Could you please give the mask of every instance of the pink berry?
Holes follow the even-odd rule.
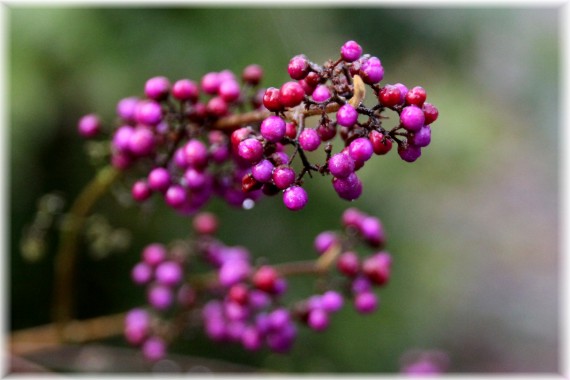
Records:
[[[174,83],[172,89],[172,93],[175,98],[182,101],[189,100],[195,103],[198,99],[199,93],[199,89],[197,83],[191,80],[187,79],[181,79]]]
[[[424,125],[425,119],[423,111],[419,107],[413,106],[407,106],[402,109],[400,116],[400,121],[402,126],[407,130],[413,132],[419,131],[422,127]]]
[[[362,54],[362,49],[360,45],[354,41],[350,40],[345,43],[341,48],[340,53],[343,60],[347,62],[353,62],[359,59]]]
[[[94,114],[84,115],[79,121],[78,126],[78,131],[81,136],[86,138],[90,138],[94,137],[99,133],[101,128],[101,124],[99,118]]]

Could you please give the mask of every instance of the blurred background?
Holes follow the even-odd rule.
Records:
[[[428,100],[439,108],[440,116],[433,126],[432,143],[413,165],[402,161],[394,151],[370,161],[359,173],[365,186],[362,197],[351,204],[337,198],[327,178],[315,178],[307,184],[311,202],[301,213],[289,213],[275,197],[262,200],[250,211],[230,209],[217,200],[207,207],[221,215],[221,236],[225,243],[247,245],[255,256],[267,256],[272,263],[314,257],[311,240],[321,230],[338,228],[341,211],[352,205],[381,218],[388,234],[388,249],[395,259],[391,284],[380,291],[381,305],[377,313],[361,317],[349,306],[333,317],[330,329],[320,334],[302,328],[292,354],[247,353],[240,348],[208,342],[198,330],[171,347],[173,354],[213,359],[270,372],[397,373],[402,355],[413,349],[438,349],[448,354],[451,372],[472,373],[558,372],[560,348],[559,291],[559,198],[560,10],[555,8],[286,8],[125,8],[19,7],[8,8],[9,211],[8,310],[9,331],[50,323],[54,254],[58,235],[50,229],[42,246],[23,249],[23,230],[36,218],[39,198],[53,192],[69,204],[95,172],[75,127],[79,117],[93,111],[112,122],[118,99],[142,93],[145,80],[155,75],[198,79],[207,72],[228,69],[238,73],[251,62],[264,66],[264,86],[276,86],[288,80],[287,63],[292,56],[303,53],[317,63],[338,56],[339,47],[350,38],[359,42],[367,52],[379,57],[385,69],[384,83],[402,82],[410,87],[421,85],[427,90]],[[115,230],[117,239],[129,248],[113,253],[83,248],[77,271],[77,316],[87,318],[120,312],[144,303],[144,292],[130,283],[129,272],[143,246],[153,241],[167,242],[188,236],[190,219],[171,213],[156,202],[153,213],[133,206],[117,207],[117,198],[107,195],[94,210]],[[48,368],[69,371],[69,356],[42,362]],[[120,337],[99,343],[94,350],[127,347]],[[310,294],[309,282],[291,285],[297,295]],[[204,358],[201,369],[215,371]]]

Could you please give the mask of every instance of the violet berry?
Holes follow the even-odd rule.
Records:
[[[164,341],[159,337],[151,337],[147,340],[146,340],[142,346],[142,352],[145,359],[152,361],[157,361],[164,358],[166,354],[166,345]]]
[[[420,130],[424,124],[425,118],[423,111],[419,107],[413,106],[407,106],[402,109],[400,116],[400,121],[402,126],[407,130],[412,132],[416,132]]]
[[[158,243],[154,243],[146,246],[143,250],[141,255],[143,261],[152,267],[155,267],[166,259],[167,251],[164,245]]]
[[[301,148],[307,151],[314,151],[321,145],[321,140],[316,130],[312,128],[305,128],[301,133],[298,140],[299,144]]]
[[[340,52],[342,59],[347,62],[353,62],[359,59],[362,54],[362,47],[356,42],[352,40],[348,41],[341,47]]]
[[[280,165],[273,170],[272,175],[273,182],[277,188],[281,189],[285,189],[292,185],[295,179],[295,173],[294,169],[287,165]]]
[[[323,331],[328,327],[329,323],[329,317],[326,311],[320,308],[317,308],[310,311],[308,315],[308,321],[307,319],[308,326],[314,330],[319,331]]]
[[[252,168],[252,174],[254,178],[258,181],[262,183],[269,182],[272,178],[272,173],[274,169],[274,165],[268,160],[264,159],[254,166]]]
[[[84,116],[79,120],[78,125],[78,131],[81,136],[85,138],[91,138],[96,136],[100,132],[101,128],[101,124],[99,118],[94,114],[89,114]]]
[[[361,196],[362,190],[362,184],[360,180],[355,173],[351,173],[350,175],[345,178],[338,178],[334,177],[332,181],[334,190],[336,191],[340,198],[351,201],[356,199]]]
[[[340,107],[336,114],[336,119],[338,124],[342,126],[348,127],[352,127],[356,122],[358,118],[358,114],[355,108],[351,105],[347,103]]]
[[[431,128],[427,125],[422,127],[419,131],[415,132],[412,136],[411,141],[412,144],[418,147],[425,147],[429,145],[431,141]]]
[[[262,136],[266,139],[271,142],[277,142],[281,140],[285,136],[286,130],[286,123],[281,117],[277,116],[270,116],[262,121],[260,128],[260,132]]]
[[[279,98],[282,105],[286,107],[294,107],[298,105],[303,101],[305,94],[304,90],[300,84],[296,82],[290,81],[282,85],[279,91]]]
[[[145,88],[145,93],[148,98],[156,100],[161,100],[167,97],[170,90],[170,82],[166,77],[162,76],[158,76],[150,79],[146,81]]]
[[[160,167],[151,170],[148,176],[148,184],[149,188],[155,191],[166,191],[170,184],[171,183],[170,174],[167,169]]]
[[[371,57],[362,62],[360,69],[360,75],[363,81],[367,84],[375,84],[379,82],[383,79],[384,74],[384,70],[381,64],[381,61],[376,57]]]
[[[338,311],[342,308],[344,302],[341,294],[333,290],[329,290],[324,293],[321,297],[321,305],[324,310],[328,312],[334,313]]]
[[[262,143],[258,140],[254,138],[247,138],[240,142],[238,146],[238,155],[251,163],[256,163],[260,161],[263,156],[263,147]]]
[[[299,80],[305,78],[308,73],[309,69],[309,63],[305,55],[298,55],[290,59],[288,66],[288,73],[292,79]]]
[[[421,155],[421,148],[411,144],[403,144],[399,146],[398,147],[398,153],[402,160],[406,161],[407,162],[413,162],[417,160]]]
[[[162,110],[160,104],[153,100],[144,100],[138,102],[135,109],[135,115],[134,113],[135,120],[139,123],[150,126],[155,126],[161,121],[162,117]]]
[[[352,159],[357,162],[364,162],[370,159],[373,154],[373,148],[372,144],[368,138],[361,137],[352,141],[349,146],[348,149],[349,154]]]
[[[286,207],[292,211],[296,211],[300,210],[305,207],[308,201],[308,196],[306,192],[302,187],[298,186],[292,186],[284,191],[283,196],[283,201]]]
[[[149,305],[155,309],[160,310],[165,310],[172,306],[174,298],[172,291],[168,286],[156,284],[148,289],[147,298]]]
[[[152,279],[153,275],[153,271],[151,267],[147,264],[143,262],[139,262],[132,268],[131,273],[131,277],[134,283],[140,285],[146,284]]]

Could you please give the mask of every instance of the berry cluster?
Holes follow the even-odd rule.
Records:
[[[319,256],[318,260],[291,264],[273,265],[265,264],[254,266],[249,250],[240,246],[227,246],[214,236],[218,223],[215,216],[209,213],[198,213],[193,221],[195,237],[184,249],[179,246],[169,249],[160,244],[150,244],[143,249],[140,261],[132,269],[132,279],[136,284],[146,286],[148,309],[137,308],[129,312],[125,320],[125,336],[130,343],[141,347],[144,356],[152,361],[165,356],[167,342],[175,337],[189,319],[176,317],[201,308],[200,316],[205,333],[213,341],[238,343],[248,350],[258,350],[264,347],[282,354],[291,350],[300,325],[316,331],[324,331],[329,325],[332,314],[338,312],[347,300],[351,300],[357,312],[365,314],[375,311],[379,301],[372,287],[386,285],[390,276],[391,256],[382,250],[385,240],[382,225],[378,219],[351,207],[342,216],[343,231],[325,231],[317,235],[314,241],[314,247]],[[287,290],[287,275],[303,273],[314,274],[327,272],[336,263],[336,269],[330,272],[325,284],[320,283],[319,293],[285,306],[283,297]],[[359,256],[357,249],[362,244],[373,250],[373,254],[363,257]],[[191,273],[205,264],[215,270],[208,273]]]
[[[181,79],[173,83],[161,76],[149,79],[144,85],[144,98],[128,97],[117,104],[118,126],[112,135],[111,162],[117,168],[123,170],[134,166],[143,167],[144,174],[132,184],[132,196],[138,203],[146,200],[154,193],[160,194],[168,205],[182,213],[192,213],[203,207],[213,195],[219,196],[232,205],[241,206],[247,200],[255,201],[264,195],[282,194],[284,206],[295,211],[304,208],[308,201],[308,195],[302,186],[304,176],[315,172],[332,176],[332,185],[339,197],[348,200],[358,199],[362,192],[362,183],[356,173],[374,155],[385,155],[397,143],[399,157],[408,162],[415,161],[431,140],[431,125],[438,117],[438,109],[426,101],[426,91],[418,86],[409,89],[401,83],[380,85],[384,72],[380,59],[363,53],[361,45],[350,40],[340,48],[340,59],[327,61],[321,66],[311,61],[304,55],[297,55],[290,60],[287,70],[292,80],[279,87],[258,88],[264,73],[258,65],[250,65],[243,70],[240,81],[230,70],[206,73],[199,82]],[[101,131],[101,123],[97,115],[91,114],[80,119],[78,127],[80,134],[89,139]],[[396,111],[399,121],[390,131],[383,127],[384,110]],[[322,147],[325,153],[324,162],[311,163],[306,152],[315,152]],[[370,109],[363,104],[367,86],[373,91],[375,103]],[[314,127],[305,126],[305,119],[312,116],[320,117]],[[337,153],[333,152],[332,140],[338,135],[341,141]],[[296,157],[300,157],[300,165],[293,165]],[[334,120],[328,116],[335,112]]]

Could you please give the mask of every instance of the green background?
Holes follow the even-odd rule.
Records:
[[[9,145],[9,315],[10,331],[50,322],[55,232],[47,233],[45,254],[32,262],[21,255],[22,230],[34,219],[37,198],[54,190],[65,197],[67,206],[96,171],[86,158],[83,141],[76,135],[76,122],[85,113],[96,112],[105,120],[112,121],[117,100],[142,92],[145,80],[155,75],[198,79],[207,72],[228,69],[238,73],[249,63],[259,63],[265,70],[264,86],[278,86],[288,79],[286,68],[291,57],[302,52],[317,63],[338,56],[339,47],[350,38],[359,42],[367,52],[379,57],[385,69],[385,82],[423,86],[441,114],[433,127],[432,142],[417,162],[408,165],[394,152],[372,160],[359,172],[365,187],[361,198],[350,204],[338,198],[326,178],[315,178],[307,184],[310,204],[300,213],[289,213],[276,198],[263,199],[252,211],[231,210],[217,200],[207,207],[219,213],[222,222],[221,237],[229,244],[247,245],[255,256],[266,256],[274,263],[313,257],[312,239],[320,230],[337,228],[342,210],[352,205],[381,218],[388,234],[388,250],[395,256],[391,285],[380,291],[381,305],[375,315],[361,316],[348,307],[333,317],[330,329],[320,334],[302,328],[293,352],[285,356],[265,352],[252,354],[232,346],[216,346],[197,333],[171,348],[174,353],[216,358],[272,371],[360,373],[398,372],[400,356],[411,349],[439,349],[449,354],[452,372],[558,372],[559,338],[559,197],[560,11],[555,8],[265,8],[162,8],[14,7],[7,8]],[[133,235],[129,250],[105,256],[89,254],[87,246],[83,246],[75,292],[80,319],[118,312],[145,302],[143,292],[130,283],[128,272],[139,256],[140,248],[152,241],[166,242],[189,235],[189,221],[156,203],[153,210],[117,206],[116,197],[105,197],[95,209],[115,228],[128,228]],[[293,284],[293,292],[306,296],[312,290],[309,282]],[[120,338],[107,344],[122,345]]]

